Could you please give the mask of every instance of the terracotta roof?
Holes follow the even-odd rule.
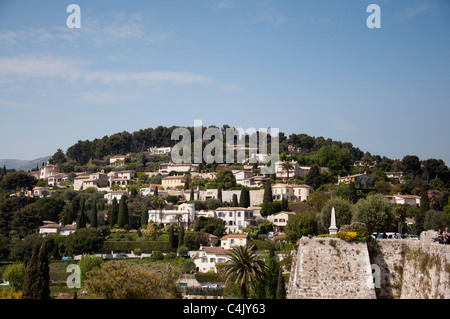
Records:
[[[230,238],[247,238],[247,235],[243,234],[229,234],[225,236],[220,239],[222,240]]]
[[[227,255],[229,251],[230,250],[225,249],[221,247],[202,247],[199,251],[208,253],[212,253],[218,255]]]

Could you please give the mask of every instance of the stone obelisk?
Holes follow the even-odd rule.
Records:
[[[330,235],[334,235],[336,234],[338,229],[336,225],[335,210],[334,206],[332,209],[331,216],[331,224],[329,228],[329,233]]]

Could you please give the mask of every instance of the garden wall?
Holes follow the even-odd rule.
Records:
[[[432,239],[436,233],[432,231],[421,233],[420,240],[406,239],[379,239],[375,245],[370,247],[370,255],[366,244],[358,243],[349,243],[342,240],[330,238],[310,238],[303,237],[298,243],[298,249],[293,252],[293,259],[291,273],[288,288],[288,298],[293,299],[314,298],[401,299],[427,299],[450,298],[450,245],[444,245],[433,242]],[[379,266],[379,285],[376,289],[368,283],[372,278],[372,267]]]

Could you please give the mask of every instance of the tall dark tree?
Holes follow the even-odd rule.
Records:
[[[180,247],[184,244],[184,240],[185,232],[183,225],[181,228],[180,226],[180,231],[178,237],[178,247]]]
[[[237,194],[233,194],[232,197],[232,206],[235,207],[239,207],[238,198],[237,199]]]
[[[239,205],[241,207],[248,208],[250,205],[250,194],[248,188],[244,187],[245,188],[242,188],[240,196]]]
[[[277,292],[276,299],[286,299],[286,291],[284,278],[282,274],[282,272],[280,269],[278,279]]]
[[[219,200],[221,204],[222,202],[222,187],[223,186],[219,185],[218,189],[218,193],[217,197],[218,195],[218,200]]]
[[[122,196],[119,203],[119,209],[118,220],[117,225],[118,223],[119,228],[123,228],[129,223],[128,221],[129,217],[128,210],[128,206],[127,201],[125,196]]]
[[[38,256],[39,248],[36,244],[32,250],[32,254],[27,264],[24,280],[23,289],[23,299],[36,299],[38,294],[38,289],[37,284],[39,280],[38,275]]]
[[[84,200],[81,200],[80,203],[80,211],[78,215],[77,222],[77,229],[85,228],[87,223],[87,218],[85,209],[85,205]]]
[[[169,241],[172,248],[175,249],[178,247],[175,236],[174,230],[174,226],[172,224],[169,229]]]
[[[263,203],[271,203],[273,202],[273,198],[271,184],[270,180],[268,180],[265,184],[264,192],[263,197]]]
[[[26,270],[25,275],[23,289],[23,299],[50,299],[49,279],[50,281],[49,270],[49,256],[48,245],[46,241],[39,247],[38,245],[34,246],[31,259],[28,261]]]
[[[119,203],[118,203],[116,198],[114,198],[112,202],[111,208],[110,219],[110,223],[111,227],[115,227],[113,226],[116,225],[118,221],[119,209]]]
[[[94,202],[93,207],[91,214],[90,226],[93,227],[97,227],[98,225],[98,215],[97,202]]]
[[[48,245],[47,241],[44,241],[39,250],[38,257],[38,265],[37,269],[38,273],[37,292],[38,293],[37,298],[40,299],[50,299],[50,293],[49,284],[50,280],[49,269],[49,256]]]
[[[316,164],[315,164],[311,166],[310,170],[306,176],[306,181],[305,179],[306,184],[314,188],[314,190],[318,189],[322,183],[319,166]]]

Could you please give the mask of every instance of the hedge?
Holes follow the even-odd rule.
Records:
[[[142,253],[151,253],[155,250],[163,252],[168,252],[172,251],[171,244],[167,241],[145,241],[141,242],[137,241],[105,241],[103,247],[104,253],[108,253],[112,251],[119,252],[129,252],[134,251],[139,248]]]
[[[205,273],[197,273],[195,274],[195,278],[199,283],[206,282],[223,282],[223,280],[219,278],[219,277],[218,273],[212,272],[209,272]]]

